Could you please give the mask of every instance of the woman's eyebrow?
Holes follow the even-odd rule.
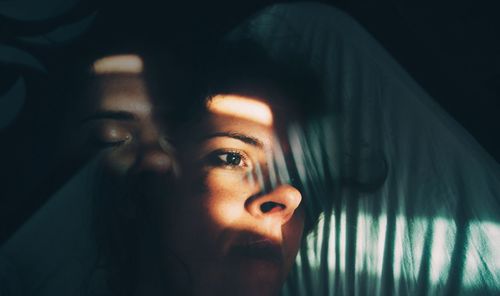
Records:
[[[217,132],[209,135],[205,137],[205,139],[217,137],[228,137],[239,140],[247,144],[249,144],[255,146],[259,148],[263,148],[264,147],[264,143],[260,140],[254,137],[239,133],[235,132]]]
[[[125,121],[131,121],[136,120],[136,116],[132,113],[125,111],[117,111],[105,110],[103,111],[98,111],[82,119],[81,122],[83,124],[87,122],[92,120],[109,119]]]

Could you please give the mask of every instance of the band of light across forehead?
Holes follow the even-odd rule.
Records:
[[[237,117],[255,122],[267,126],[271,126],[273,123],[273,117],[271,109],[268,105],[263,102],[256,99],[244,97],[236,95],[216,95],[209,100],[206,107],[212,112],[229,116]]]

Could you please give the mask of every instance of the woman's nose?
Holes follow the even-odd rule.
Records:
[[[248,212],[253,216],[260,219],[263,218],[272,217],[278,220],[278,222],[282,225],[288,222],[293,215],[294,212],[300,204],[302,197],[300,192],[293,186],[287,184],[283,184],[275,188],[270,192],[267,192],[263,194],[257,194],[250,197],[246,200],[245,205]]]

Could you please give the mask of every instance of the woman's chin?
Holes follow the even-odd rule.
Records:
[[[220,288],[214,289],[213,295],[230,296],[236,295],[243,296],[253,296],[257,295],[262,296],[274,296],[278,295],[281,287],[281,281],[277,281],[274,277],[267,278],[265,273],[261,273],[257,274],[247,274],[245,279],[240,277],[234,281],[232,278],[222,279],[220,283],[217,286]],[[199,295],[207,295],[205,292]]]
[[[273,296],[278,295],[283,282],[283,267],[275,261],[267,260],[260,258],[242,258],[239,260],[231,260],[231,262],[225,262],[224,267],[217,270],[212,270],[205,278],[197,289],[202,295],[218,295],[223,296],[228,295],[255,296],[253,295],[266,296]]]

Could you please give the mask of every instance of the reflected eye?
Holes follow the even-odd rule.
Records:
[[[90,139],[94,145],[96,145],[101,148],[111,147],[115,147],[120,146],[128,142],[133,137],[129,128],[119,124],[111,123],[100,123],[92,128],[90,131]]]

